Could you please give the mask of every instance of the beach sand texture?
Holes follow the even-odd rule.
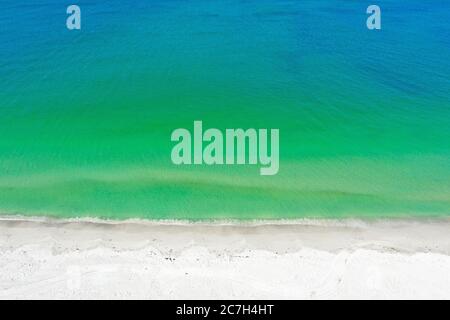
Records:
[[[410,221],[299,221],[295,223],[249,223],[241,225],[225,224],[198,224],[139,222],[62,221],[45,219],[23,220],[13,218],[0,221],[0,299],[16,298],[109,299],[237,299],[369,299],[403,298],[450,299],[450,237],[448,220]]]

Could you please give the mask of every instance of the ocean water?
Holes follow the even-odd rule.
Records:
[[[82,29],[70,31],[66,28],[66,2],[54,0],[2,0],[0,6],[0,213],[38,216],[167,219],[257,219],[435,216],[450,215],[450,2],[446,0],[377,0],[382,12],[382,29],[374,32],[366,28],[368,1],[320,0],[198,0],[74,1],[81,8]],[[176,166],[171,163],[171,131],[181,127],[192,129],[193,120],[203,120],[204,127],[229,128],[280,128],[280,172],[274,176],[259,176],[259,166]]]

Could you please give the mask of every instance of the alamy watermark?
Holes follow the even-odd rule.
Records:
[[[278,173],[279,169],[279,129],[252,129],[226,129],[225,132],[215,128],[210,128],[204,131],[202,121],[194,121],[192,134],[188,129],[182,128],[175,129],[171,135],[171,141],[177,142],[173,147],[171,154],[172,163],[179,165],[198,165],[202,164],[211,165],[233,165],[235,164],[242,165],[246,164],[253,165],[261,164],[260,175],[274,175]]]
[[[366,13],[370,15],[366,22],[367,28],[370,30],[380,30],[381,28],[381,10],[379,6],[375,5],[371,5],[367,8]]]
[[[79,6],[75,5],[71,5],[67,7],[66,12],[69,15],[66,20],[66,25],[67,29],[72,30],[80,30],[81,28],[81,10]]]
[[[72,30],[81,30],[81,8],[77,5],[71,5],[67,7],[66,12],[69,15],[66,20],[66,25],[67,29]],[[381,8],[377,5],[369,5],[367,8],[366,13],[371,15],[367,18],[366,25],[369,30],[381,30]]]

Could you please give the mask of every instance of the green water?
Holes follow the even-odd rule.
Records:
[[[82,11],[82,30],[70,31],[65,28],[65,7],[57,1],[36,1],[28,5],[21,1],[5,0],[0,11],[0,81],[0,212],[5,214],[44,215],[71,217],[178,219],[256,219],[271,218],[443,216],[450,214],[450,11],[449,3],[438,1],[379,1],[383,14],[382,31],[369,31],[365,26],[365,6],[361,2],[325,1],[136,1],[126,4],[119,1],[78,1]],[[205,128],[280,128],[280,172],[274,176],[259,176],[259,166],[176,166],[171,163],[171,131],[181,127],[192,130],[193,120],[202,120]]]

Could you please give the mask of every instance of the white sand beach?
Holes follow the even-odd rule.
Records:
[[[0,299],[246,299],[450,299],[450,219],[431,220],[347,221],[312,221],[250,223],[246,224],[220,223],[164,223],[133,221],[119,222],[61,220],[2,217],[0,221]]]

